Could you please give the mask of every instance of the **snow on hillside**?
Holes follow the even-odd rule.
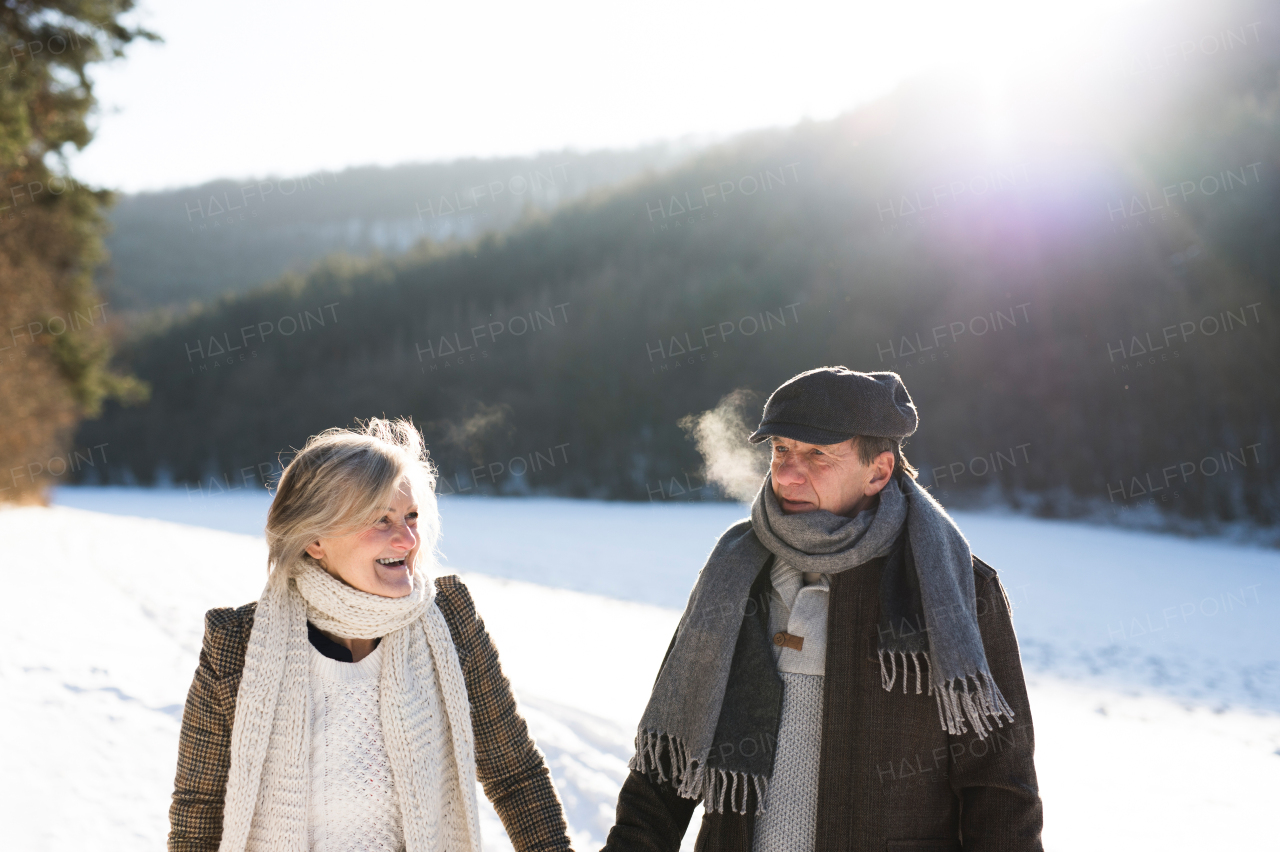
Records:
[[[0,850],[163,849],[182,709],[201,645],[204,611],[215,606],[237,605],[257,598],[265,577],[265,546],[259,538],[146,519],[125,518],[61,507],[0,510],[0,556],[7,588],[0,640],[7,653],[0,660]],[[638,714],[678,615],[670,610],[481,576],[464,575],[495,637],[541,748],[546,752],[581,848],[598,845],[611,823],[613,801],[626,771],[629,718]],[[509,848],[495,814],[485,807],[486,849]],[[619,628],[627,633],[624,665],[611,664]],[[582,636],[611,636],[614,641],[584,642]]]
[[[998,568],[1010,592],[1028,671],[1037,736],[1037,763],[1046,809],[1047,850],[1267,848],[1275,839],[1265,819],[1280,788],[1280,612],[1276,595],[1280,553],[1064,523],[960,514],[977,553]],[[181,710],[199,649],[204,610],[255,599],[263,583],[265,495],[252,492],[190,499],[181,492],[83,488],[59,490],[54,508],[0,509],[0,564],[7,586],[0,632],[0,817],[0,848],[21,851],[163,848]],[[742,514],[741,506],[446,498],[441,501],[449,570],[460,570],[477,600],[560,791],[578,849],[598,848],[609,825],[640,710],[693,578],[718,532]],[[487,849],[508,848],[492,810],[483,823]]]

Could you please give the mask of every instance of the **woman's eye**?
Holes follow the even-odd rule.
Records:
[[[405,516],[407,522],[416,522],[419,516],[419,512],[411,512]]]

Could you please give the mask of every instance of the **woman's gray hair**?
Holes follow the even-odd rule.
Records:
[[[371,418],[359,429],[332,428],[312,437],[282,471],[268,515],[266,533],[269,548],[268,567],[272,577],[286,581],[299,561],[310,558],[304,548],[320,538],[340,537],[371,527],[384,512],[403,481],[411,484],[418,507],[417,533],[421,539],[413,569],[430,571],[436,563],[440,523],[435,488],[436,476],[421,435],[411,420]]]

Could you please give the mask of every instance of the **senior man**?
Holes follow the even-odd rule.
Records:
[[[772,441],[771,469],[746,519],[724,532],[699,576],[652,691],[605,849],[614,852],[676,852],[699,800],[704,804],[698,852],[811,852],[907,850],[1041,850],[1042,809],[1033,762],[1034,741],[1027,695],[1007,599],[994,569],[972,556],[967,540],[939,504],[917,484],[900,446],[917,427],[917,411],[898,374],[826,367],[797,375],[772,393],[751,442]]]

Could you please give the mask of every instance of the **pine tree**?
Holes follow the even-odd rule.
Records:
[[[95,291],[91,273],[102,260],[103,207],[111,201],[110,193],[84,186],[70,176],[65,157],[69,145],[82,150],[93,138],[86,120],[96,104],[87,70],[90,64],[119,57],[134,38],[157,39],[154,34],[121,22],[134,5],[133,0],[11,0],[0,6],[0,88],[0,282],[0,500],[25,501],[38,496],[42,487],[75,466],[65,462],[73,430],[80,419],[97,415],[104,399],[137,400],[146,394],[142,383],[110,371],[109,308]]]

